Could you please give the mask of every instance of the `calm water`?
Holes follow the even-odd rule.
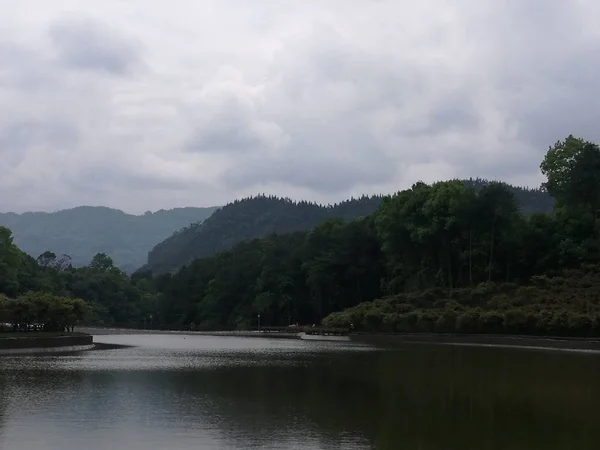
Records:
[[[432,449],[449,450],[522,449],[600,449],[600,355],[502,349],[412,345],[394,350],[378,350],[370,347],[336,343],[162,335],[116,336],[97,336],[96,341],[136,345],[132,348],[89,352],[74,356],[0,358],[0,450],[199,449]]]

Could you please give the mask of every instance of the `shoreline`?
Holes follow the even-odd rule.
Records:
[[[479,347],[512,348],[593,351],[600,351],[600,338],[587,338],[540,336],[509,335],[473,334],[468,335],[423,333],[401,334],[365,334],[350,334],[350,341],[379,346],[394,346],[408,344],[425,344],[448,345]]]
[[[150,330],[83,327],[79,328],[92,335],[144,334],[187,335],[222,337],[289,339],[312,341],[327,341],[348,342],[385,347],[391,347],[408,344],[423,344],[452,345],[478,347],[528,348],[533,349],[572,350],[589,351],[600,351],[600,338],[591,338],[544,336],[510,335],[480,334],[454,334],[420,333],[390,334],[382,333],[354,333],[344,336],[302,335],[303,333],[268,332],[248,331],[184,331]]]
[[[91,334],[80,333],[52,335],[40,335],[36,336],[34,331],[29,333],[17,333],[0,337],[0,356],[5,355],[44,354],[51,353],[70,353],[90,350],[94,348],[93,337]]]
[[[90,350],[98,350],[127,347],[126,345],[95,344],[93,337],[105,335],[138,335],[142,334],[223,337],[282,339],[313,341],[345,342],[389,348],[412,344],[447,345],[477,347],[536,349],[593,352],[600,352],[600,338],[511,335],[477,334],[405,333],[401,334],[373,333],[354,333],[343,336],[280,332],[256,331],[212,331],[148,330],[125,328],[106,328],[80,327],[76,333],[54,336],[43,335],[37,336],[23,334],[4,336],[0,337],[0,356],[4,355],[62,353],[71,353]]]

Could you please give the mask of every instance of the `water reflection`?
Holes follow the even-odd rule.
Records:
[[[117,336],[106,339],[135,341],[141,347],[83,354],[75,357],[7,358],[0,360],[0,449],[104,449],[108,448],[147,449],[217,449],[403,449],[599,449],[600,357],[591,355],[410,345],[393,351],[376,351],[372,348],[288,341],[264,341],[260,339],[229,339]]]

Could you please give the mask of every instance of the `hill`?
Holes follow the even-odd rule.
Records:
[[[126,271],[130,272],[144,264],[149,250],[158,242],[162,241],[175,231],[193,222],[200,222],[210,216],[216,208],[178,208],[170,210],[160,210],[154,213],[148,212],[142,215],[132,215],[116,209],[97,207],[83,206],[51,213],[41,212],[29,212],[21,214],[11,213],[0,213],[0,224],[13,230],[16,244],[24,251],[35,258],[47,250],[60,254],[70,255],[74,267],[88,265],[96,253],[105,253],[114,259],[115,265]]]
[[[262,195],[235,201],[218,210],[202,224],[194,224],[179,231],[153,248],[148,255],[148,264],[139,270],[158,274],[176,270],[196,259],[211,256],[220,251],[229,249],[240,242],[273,234],[280,234],[311,229],[328,218],[354,219],[375,213],[384,196],[364,196],[357,199],[351,199],[337,204],[325,206],[304,201],[298,202],[272,196]],[[506,185],[519,202],[522,212],[526,214],[552,211],[553,199],[540,190],[522,188]],[[462,180],[466,185],[477,190],[489,185],[491,181],[480,179]]]
[[[181,230],[154,247],[148,255],[148,264],[140,270],[144,271],[148,270],[157,274],[176,270],[196,259],[211,256],[220,251],[229,249],[240,242],[273,234],[288,233],[310,229],[329,217],[337,217],[349,220],[374,213],[381,201],[382,196],[364,197],[352,199],[333,205],[324,206],[306,201],[295,202],[289,199],[260,195],[235,201],[218,210],[202,224],[194,224]]]

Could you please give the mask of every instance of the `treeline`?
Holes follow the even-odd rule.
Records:
[[[524,315],[551,302],[591,320],[598,300],[591,290],[584,304],[578,306],[558,297],[565,294],[558,286],[575,295],[578,278],[567,270],[597,263],[599,254],[598,202],[600,198],[600,149],[594,144],[570,136],[549,150],[540,168],[549,180],[543,186],[556,202],[552,213],[524,214],[514,194],[506,184],[486,183],[476,187],[459,180],[431,184],[416,183],[412,188],[384,198],[374,215],[351,221],[329,219],[308,232],[272,236],[243,243],[213,257],[197,260],[176,273],[156,277],[155,285],[160,297],[160,320],[166,324],[247,325],[256,321],[259,314],[264,325],[286,325],[290,323],[317,323],[332,313],[383,297],[388,299],[331,316],[324,322],[333,326],[354,326],[367,330],[431,330],[435,328],[421,326],[423,321],[437,323],[442,311],[454,311],[440,320],[448,322],[444,329],[451,331],[464,330],[467,318],[479,324],[471,330],[500,330],[491,324],[521,310]],[[544,290],[531,283],[537,275],[552,280]],[[354,315],[364,310],[365,317],[369,308],[375,308],[378,319],[365,319]],[[538,332],[551,332],[553,328],[542,325],[529,328]],[[582,280],[594,279],[594,269],[587,268]],[[508,319],[503,329],[513,332],[516,326]],[[578,321],[579,315],[565,319],[559,314],[557,320]],[[410,314],[410,319],[399,318],[390,314]],[[418,317],[424,318],[413,327],[406,327]],[[559,332],[568,334],[570,325]],[[402,305],[398,313],[392,305]],[[389,325],[398,321],[404,325]]]
[[[88,308],[87,304],[81,299],[58,296],[46,293],[30,292],[13,300],[0,293],[0,332],[11,331],[19,331],[23,332],[32,331],[74,331],[74,327],[85,319]]]
[[[410,188],[388,197],[364,197],[328,207],[265,196],[241,200],[221,209],[199,227],[191,227],[173,236],[181,241],[157,246],[158,275],[150,270],[138,271],[131,278],[114,266],[107,255],[98,253],[88,267],[73,268],[65,258],[46,251],[36,261],[15,248],[9,230],[0,228],[0,292],[14,299],[31,291],[63,297],[83,299],[90,307],[85,322],[110,325],[156,328],[255,326],[259,316],[262,326],[283,326],[294,323],[347,327],[367,331],[440,331],[596,335],[597,325],[600,242],[600,150],[597,145],[571,136],[550,148],[541,165],[546,180],[543,196],[551,196],[553,208],[549,213],[530,211],[516,196],[513,186],[482,180],[454,180],[431,184],[417,183]],[[175,273],[163,273],[184,261],[188,263]],[[541,191],[530,190],[526,195],[534,199]],[[324,221],[311,225],[326,210]],[[264,237],[256,239],[257,229]]]
[[[554,199],[542,188],[534,188],[513,186],[505,183],[500,183],[507,187],[514,195],[520,207],[520,212],[526,215],[529,215],[537,212],[548,213],[552,213],[555,203]],[[473,188],[478,190],[498,181],[494,181],[480,178],[470,178],[463,181],[467,187]]]
[[[349,221],[374,214],[383,200],[383,196],[365,196],[354,198],[332,205],[325,205],[304,201],[297,202],[292,200],[273,196],[260,195],[235,201],[218,210],[202,224],[194,224],[175,233],[169,238],[155,246],[148,256],[148,264],[140,271],[151,271],[155,274],[173,272],[197,259],[209,257],[220,251],[230,250],[237,243],[257,238],[264,238],[274,233],[283,234],[309,230],[328,219],[337,218]],[[506,189],[515,195],[520,211],[527,215],[537,212],[551,212],[554,201],[546,192],[539,189],[521,188],[503,184]],[[482,179],[460,180],[467,187],[478,191],[494,182]]]
[[[140,326],[152,321],[152,314],[157,308],[157,298],[146,281],[133,282],[124,272],[114,266],[111,258],[102,253],[96,255],[89,266],[78,268],[73,268],[67,255],[58,256],[47,250],[35,260],[14,245],[11,230],[0,226],[0,328],[19,331],[35,329],[50,331],[62,331],[81,323],[107,325]]]
[[[273,233],[282,234],[308,230],[312,228],[328,218],[341,218],[349,220],[372,214],[379,206],[383,196],[363,196],[332,205],[322,205],[306,201],[297,202],[290,199],[266,195],[260,195],[235,201],[214,212],[207,220],[200,224],[195,224],[176,233],[164,241],[156,245],[148,255],[148,264],[139,271],[151,271],[155,274],[175,271],[196,259],[210,257],[220,251],[229,250],[236,244],[250,239],[266,237]]]
[[[161,309],[159,316],[164,324],[179,324],[234,325],[247,326],[256,322],[259,313],[265,325],[286,325],[297,322],[306,323],[317,322],[331,312],[380,296],[380,278],[383,274],[379,245],[372,220],[367,218],[347,223],[340,219],[330,219],[310,232],[301,232],[283,235],[275,235],[238,244],[233,250],[222,252],[210,258],[196,260],[173,275],[168,274],[157,277],[155,283],[161,299]]]

